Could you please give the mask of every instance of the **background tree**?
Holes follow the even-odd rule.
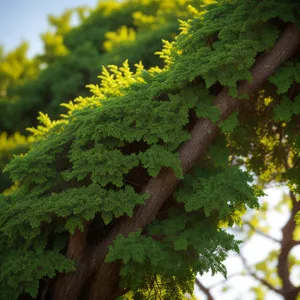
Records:
[[[229,250],[238,251],[238,242],[222,228],[242,223],[241,218],[247,208],[257,208],[257,198],[262,194],[261,187],[272,181],[288,184],[293,198],[293,218],[298,210],[296,196],[299,191],[299,173],[297,169],[299,158],[299,122],[298,69],[300,34],[295,24],[299,17],[299,5],[293,1],[283,3],[272,0],[261,2],[222,1],[202,7],[197,3],[188,9],[194,16],[189,22],[181,21],[181,32],[173,42],[164,41],[164,48],[159,53],[165,64],[153,67],[136,62],[134,72],[126,60],[120,67],[111,65],[103,69],[100,86],[92,83],[88,86],[93,95],[79,98],[64,105],[69,111],[55,122],[41,112],[39,119],[42,124],[31,130],[37,138],[28,154],[15,157],[5,169],[19,186],[1,196],[0,234],[0,285],[4,291],[2,298],[42,297],[52,299],[111,299],[118,297],[182,299],[184,292],[192,293],[196,273],[208,272],[227,274],[223,262]],[[71,47],[66,36],[63,42],[48,35],[44,39],[49,46],[40,58],[48,66],[40,74],[56,70],[52,75],[64,74],[68,64],[62,69],[57,67],[62,62],[67,63]],[[108,40],[103,45],[107,51],[143,41],[132,29],[118,26],[116,32],[105,35]],[[110,16],[118,20],[127,10],[134,16],[153,26],[152,18],[131,10],[138,1],[104,7],[102,27]],[[288,235],[295,228],[292,218],[280,245],[290,248],[279,253],[278,274],[283,281],[287,269],[286,258],[293,243]],[[144,1],[145,8],[153,9],[157,6],[164,12],[162,20],[174,20],[174,7],[182,8],[186,3],[179,1],[171,5],[156,1]],[[56,105],[58,100],[53,96],[41,102],[51,116],[60,113]],[[287,281],[282,283],[281,293],[294,300],[299,290]],[[69,29],[68,22],[52,19],[59,35]],[[22,102],[8,104],[5,100],[2,108],[12,110]],[[260,178],[255,184],[249,184],[252,180],[251,171]],[[66,81],[69,88],[77,80],[69,76]],[[64,97],[58,85],[53,91]],[[74,52],[82,41],[75,39]],[[106,58],[117,54],[108,51]],[[15,90],[23,91],[24,85]],[[48,77],[39,75],[44,81]]]
[[[245,280],[253,278],[252,286],[247,293],[252,293],[255,299],[265,299],[268,294],[271,300],[276,296],[280,299],[298,299],[299,295],[298,275],[299,269],[299,257],[297,247],[300,243],[299,238],[299,226],[295,222],[295,216],[299,209],[299,204],[294,193],[289,192],[283,196],[282,200],[276,203],[263,202],[262,206],[259,212],[244,217],[244,222],[242,227],[235,231],[235,235],[239,237],[243,240],[243,245],[239,254],[231,257],[236,257],[234,260],[237,265],[239,259],[242,266],[239,270],[229,273],[228,280],[219,280],[213,283],[209,283],[204,279],[198,279],[196,283],[200,290],[205,294],[208,299],[220,299],[216,296],[219,290],[227,293],[231,291],[234,294],[237,284],[241,284],[240,278],[245,276]],[[269,244],[256,244],[261,253],[260,260],[255,263],[249,264],[249,258],[244,250],[249,243],[253,243],[252,239],[257,235],[268,241],[273,247],[263,248]],[[274,236],[274,231],[275,224],[270,223],[268,216],[274,209],[283,219],[284,226],[280,228],[282,235],[281,237]]]
[[[163,62],[154,53],[161,49],[161,39],[170,39],[178,33],[178,18],[186,20],[196,13],[188,5],[201,5],[203,1],[173,1],[167,5],[164,1],[132,1],[121,3],[111,1],[106,3],[101,1],[97,7],[93,9],[81,7],[68,10],[59,17],[49,16],[48,20],[52,29],[41,36],[44,46],[44,52],[30,60],[27,56],[27,44],[23,43],[17,49],[5,54],[1,47],[0,78],[0,109],[1,113],[0,124],[1,131],[0,158],[0,165],[1,171],[12,156],[21,152],[28,148],[34,138],[27,139],[28,132],[26,128],[37,124],[38,111],[42,111],[53,118],[58,118],[60,114],[65,113],[65,108],[60,105],[74,99],[78,96],[86,96],[91,95],[85,85],[98,83],[97,76],[101,73],[102,67],[113,64],[120,65],[127,59],[130,67],[142,60],[146,69],[155,66],[163,67]],[[11,183],[7,174],[2,174],[0,178],[0,191],[7,189]],[[80,22],[77,26],[72,26],[71,21],[75,16]]]

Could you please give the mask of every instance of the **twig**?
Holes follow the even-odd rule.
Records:
[[[270,240],[279,244],[281,243],[281,241],[260,230],[256,228],[248,221],[244,221],[244,225],[245,224],[248,226],[258,234]]]
[[[281,289],[277,289],[266,280],[257,276],[257,274],[251,270],[250,266],[246,263],[246,259],[240,254],[240,257],[244,266],[245,269],[247,270],[248,274],[255,278],[257,280],[265,286],[269,288],[271,290],[277,293],[282,295],[283,293]]]
[[[196,278],[195,282],[199,289],[207,296],[207,300],[214,300],[213,296],[211,295],[210,290],[211,289],[207,288],[203,285],[202,284],[198,278]]]

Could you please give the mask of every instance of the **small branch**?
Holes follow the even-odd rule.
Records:
[[[238,273],[234,273],[228,276],[227,277],[227,278],[220,281],[209,286],[208,289],[210,290],[217,287],[218,286],[223,284],[227,282],[232,278],[238,276],[242,276],[244,275],[240,272],[236,272]]]
[[[278,258],[277,273],[282,282],[282,288],[278,289],[271,285],[268,281],[263,278],[261,278],[254,272],[250,268],[247,264],[245,258],[241,255],[239,255],[248,274],[257,280],[262,284],[271,290],[283,296],[284,299],[289,300],[295,300],[300,291],[300,286],[296,287],[291,283],[290,278],[290,274],[288,258],[290,252],[293,247],[300,244],[300,241],[293,240],[293,234],[296,227],[295,221],[294,219],[296,214],[300,209],[300,202],[298,202],[294,193],[290,191],[290,196],[292,204],[291,214],[288,220],[282,229],[282,239],[279,241],[268,235],[256,229],[252,224],[248,222],[243,222],[247,225],[257,233],[275,242],[279,243],[280,247],[280,252]]]
[[[257,280],[262,284],[271,290],[277,293],[282,295],[283,293],[284,292],[280,289],[277,289],[266,280],[262,278],[258,277],[258,275],[254,272],[252,271],[250,267],[247,263],[245,258],[240,254],[241,255],[239,255],[241,259],[245,269],[246,269],[249,275],[250,275]]]
[[[258,234],[270,240],[279,244],[281,243],[281,241],[258,229],[253,226],[250,222],[246,221],[244,221],[244,225],[245,224],[248,226]]]
[[[294,206],[295,205],[300,202],[297,201],[296,195],[291,191],[289,192],[290,196],[290,197]]]
[[[299,240],[297,241],[293,240],[295,241],[292,241],[291,246],[292,248],[298,245],[300,245],[300,241]]]
[[[207,300],[214,300],[214,299],[210,292],[210,289],[207,288],[203,285],[202,284],[198,278],[196,278],[195,282],[199,289],[207,296]]]
[[[258,277],[256,273],[252,272],[250,272],[249,275],[251,275],[253,277],[265,286],[277,293],[282,295],[283,294],[281,290],[282,289],[277,289],[270,284],[269,282],[262,278]]]

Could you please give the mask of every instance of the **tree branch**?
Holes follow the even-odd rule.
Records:
[[[258,234],[270,240],[279,244],[281,243],[281,241],[273,237],[254,227],[250,222],[246,221],[244,221],[244,225],[245,224],[248,226],[254,231]]]
[[[209,290],[213,289],[221,285],[226,283],[227,282],[232,278],[239,276],[245,276],[241,273],[243,272],[238,272],[231,274],[226,277],[228,278],[225,278],[222,280],[213,284],[208,287]]]
[[[293,241],[293,234],[296,226],[294,218],[296,214],[300,208],[300,202],[297,202],[295,194],[290,191],[290,195],[291,199],[293,205],[290,217],[285,225],[282,229],[282,238],[279,242],[280,246],[280,252],[278,258],[277,271],[278,275],[281,280],[282,284],[282,288],[278,289],[273,286],[267,281],[263,278],[261,278],[254,272],[251,269],[247,264],[245,259],[240,253],[239,255],[248,274],[257,280],[262,284],[271,290],[283,296],[287,300],[296,300],[298,295],[300,291],[300,286],[296,287],[291,283],[290,278],[290,272],[288,258],[290,252],[292,248],[300,243],[299,241]],[[252,228],[257,231],[249,222],[245,223]],[[270,236],[266,235],[266,237],[270,238],[273,240]],[[264,232],[262,235],[265,236]]]
[[[290,196],[292,203],[293,207],[292,208],[290,217],[285,225],[282,229],[282,238],[280,246],[280,253],[278,258],[277,271],[283,285],[282,290],[283,290],[283,294],[287,295],[284,299],[296,299],[297,294],[296,290],[297,288],[291,283],[290,279],[290,275],[288,257],[291,250],[295,245],[299,243],[299,242],[293,240],[293,234],[296,227],[295,220],[294,220],[297,213],[300,209],[300,202],[297,202],[296,197],[294,193],[290,191]],[[293,293],[293,296],[290,294]]]
[[[283,293],[281,289],[277,289],[266,280],[263,278],[258,277],[256,273],[251,270],[251,269],[246,262],[246,260],[240,253],[240,257],[244,266],[244,267],[247,271],[249,275],[250,275],[257,280],[262,284],[271,290],[277,293],[282,295]]]
[[[84,253],[87,243],[87,235],[89,226],[91,222],[92,221],[86,221],[83,226],[84,226],[83,231],[81,231],[78,229],[75,230],[74,234],[69,236],[68,247],[67,246],[66,256],[71,259],[77,261],[81,259]]]
[[[207,300],[214,300],[214,299],[210,292],[210,289],[209,289],[202,285],[202,284],[198,278],[196,278],[195,282],[199,289],[207,296]]]

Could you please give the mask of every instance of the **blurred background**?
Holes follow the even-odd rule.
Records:
[[[193,16],[193,10],[188,4],[198,7],[209,2],[204,0],[187,1],[183,0],[166,1],[162,0],[120,1],[72,0],[54,0],[50,1],[28,0],[0,0],[0,171],[0,192],[5,193],[14,188],[8,175],[2,171],[13,155],[27,152],[35,138],[26,128],[36,126],[40,111],[47,114],[52,119],[56,119],[66,111],[60,104],[69,102],[79,96],[88,96],[89,92],[85,85],[92,83],[100,83],[97,77],[101,72],[101,68],[110,64],[121,65],[127,58],[131,67],[141,60],[146,68],[163,65],[163,61],[154,53],[162,48],[162,39],[171,41],[178,33],[179,19],[185,20]],[[274,186],[267,186],[265,192],[267,196],[261,198],[261,212],[248,212],[244,217],[244,225],[230,230],[243,242],[240,255],[231,254],[226,261],[228,272],[228,281],[218,275],[213,277],[208,274],[198,278],[195,287],[195,296],[199,299],[246,299],[283,299],[279,291],[285,276],[291,279],[292,284],[300,285],[299,263],[299,226],[293,225],[297,202],[295,195],[282,184]],[[285,275],[277,271],[281,261],[286,262],[288,271]],[[286,247],[287,243],[296,243],[293,248],[287,251]]]

